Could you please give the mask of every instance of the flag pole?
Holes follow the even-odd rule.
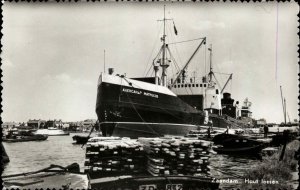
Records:
[[[106,69],[105,66],[105,48],[104,50],[104,74]]]

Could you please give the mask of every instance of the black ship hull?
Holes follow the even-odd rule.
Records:
[[[171,136],[182,136],[186,134],[190,131],[192,130],[196,130],[200,127],[199,126],[190,124],[185,124],[163,123],[158,123],[138,122],[104,122],[100,124],[100,125],[102,133],[106,136],[113,136],[128,137],[132,138],[143,137],[150,137]]]
[[[104,136],[121,136],[134,137],[174,135],[185,135],[189,130],[198,128],[197,126],[202,125],[204,120],[204,113],[190,106],[179,98],[167,88],[153,84],[125,78],[120,76],[105,75],[101,75],[98,86],[97,95],[96,112],[100,123],[100,127]]]

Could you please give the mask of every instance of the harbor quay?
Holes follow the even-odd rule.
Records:
[[[75,121],[67,122],[63,121],[60,119],[47,120],[41,119],[28,119],[28,121],[26,122],[18,122],[14,121],[10,122],[5,122],[5,121],[1,124],[2,130],[7,131],[7,130],[18,129],[28,129],[33,130],[42,129],[50,127],[52,127],[66,131],[71,132],[89,132],[94,125],[95,125],[97,120],[95,119],[88,119],[81,121]]]

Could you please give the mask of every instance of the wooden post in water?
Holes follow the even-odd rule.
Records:
[[[282,151],[280,156],[279,161],[282,161],[284,156],[285,151],[287,142],[288,140],[288,135],[289,131],[288,130],[284,130],[283,133],[284,142]]]

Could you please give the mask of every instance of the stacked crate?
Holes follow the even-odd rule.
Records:
[[[113,176],[118,174],[125,175],[129,175],[141,173],[145,172],[145,157],[143,148],[141,143],[134,140],[128,138],[110,137],[94,137],[96,138],[91,138],[87,144],[86,152],[85,171],[87,173],[93,178],[95,177],[108,176]]]
[[[138,141],[145,146],[143,147],[147,153],[147,171],[151,174],[155,176],[164,175],[186,175],[203,176],[208,174],[209,170],[208,166],[210,142],[191,138],[181,137],[179,138],[139,138]]]

